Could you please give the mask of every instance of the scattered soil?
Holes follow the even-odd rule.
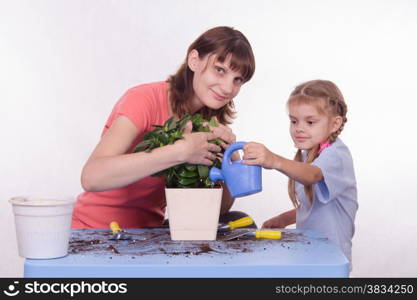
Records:
[[[121,254],[119,252],[114,246],[110,245],[107,247],[107,249],[116,254]]]
[[[169,230],[156,228],[151,230],[134,230],[131,240],[109,240],[111,232],[104,230],[85,229],[73,231],[69,245],[69,253],[74,254],[109,254],[128,255],[134,258],[140,256],[162,254],[162,255],[175,256],[181,255],[187,257],[198,255],[206,255],[246,253],[257,251],[267,250],[272,244],[280,243],[282,247],[290,249],[291,244],[302,242],[306,244],[310,244],[302,233],[288,232],[284,231],[280,240],[274,240],[258,239],[248,236],[242,236],[236,239],[227,241],[216,240],[216,241],[171,241]],[[228,233],[218,233],[218,239],[227,234]]]

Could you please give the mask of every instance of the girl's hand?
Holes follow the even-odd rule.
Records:
[[[259,165],[267,169],[278,168],[276,167],[279,157],[267,149],[263,144],[251,142],[244,145],[243,152],[244,152],[243,159],[244,159],[243,163],[250,165]]]
[[[218,134],[206,132],[199,132],[191,133],[192,129],[192,125],[191,121],[186,124],[183,134],[184,139],[179,140],[174,144],[180,147],[181,162],[182,161],[192,164],[212,165],[214,160],[216,159],[216,152],[220,152],[221,148],[214,144],[207,142],[213,139],[219,138]]]
[[[277,216],[272,218],[268,220],[263,223],[262,228],[284,228],[289,225],[286,219],[283,215],[279,215]]]

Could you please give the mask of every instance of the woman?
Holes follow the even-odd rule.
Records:
[[[104,127],[101,139],[83,168],[81,182],[85,192],[80,195],[74,209],[72,228],[107,228],[109,223],[116,220],[124,228],[156,227],[163,225],[165,210],[164,179],[149,176],[167,168],[184,163],[211,165],[221,148],[207,141],[218,137],[225,141],[223,148],[236,141],[236,137],[228,127],[234,114],[233,101],[243,84],[250,80],[255,70],[254,56],[249,42],[242,33],[229,27],[216,27],[205,32],[189,47],[185,61],[178,71],[165,81],[145,84],[129,89],[116,104]],[[133,147],[142,140],[145,133],[153,129],[153,124],[162,124],[172,116],[182,117],[186,113],[200,113],[207,119],[215,116],[221,125],[212,129],[211,133],[191,133],[191,124],[187,124],[183,139],[169,145],[155,149],[148,153],[132,153]],[[225,187],[222,201],[221,216],[228,212],[234,201]],[[241,217],[235,214],[234,218]]]

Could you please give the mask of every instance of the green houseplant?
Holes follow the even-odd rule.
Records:
[[[183,138],[182,133],[187,122],[191,120],[193,127],[191,132],[209,132],[209,126],[213,126],[217,127],[218,123],[213,118],[209,121],[204,119],[200,114],[191,115],[187,114],[182,118],[176,121],[173,117],[167,120],[164,125],[153,125],[155,129],[145,134],[143,141],[138,144],[134,149],[133,152],[149,152],[156,148],[175,143],[178,140]],[[166,187],[171,188],[211,188],[215,186],[208,176],[211,167],[203,165],[188,164],[186,163],[169,168],[155,174],[152,176],[164,177],[166,180]],[[217,158],[214,162],[213,166],[221,168],[221,161]],[[223,141],[219,139],[214,139],[209,142],[219,145]]]
[[[166,186],[165,191],[169,221],[170,236],[172,240],[216,240],[223,190],[221,186],[212,182],[209,178],[209,173],[210,167],[207,166],[184,163],[161,171],[152,176],[163,176],[166,180]],[[178,120],[171,118],[166,121],[164,125],[154,125],[155,129],[145,134],[144,140],[135,147],[133,152],[149,152],[156,148],[175,143],[178,140],[183,138],[182,134],[188,121],[192,121],[192,132],[207,132],[210,130],[209,126],[218,126],[218,123],[213,119],[209,121],[204,119],[199,113],[194,115],[186,115]],[[217,157],[213,165],[219,168],[222,164]],[[220,145],[223,141],[219,139],[208,141]]]

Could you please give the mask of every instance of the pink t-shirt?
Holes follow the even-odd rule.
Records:
[[[155,177],[148,177],[121,188],[100,192],[84,192],[78,196],[78,200],[75,206],[72,221],[72,228],[109,228],[110,222],[117,221],[122,228],[132,228],[155,227],[159,226],[163,223],[166,204],[164,188],[165,182],[163,178]],[[152,130],[154,125],[162,125],[169,118],[168,99],[168,82],[156,82],[137,86],[128,90],[116,104],[103,129],[102,137],[118,116],[127,116],[139,130],[139,135],[133,143],[127,153],[131,152],[134,147],[142,140],[145,133]]]

